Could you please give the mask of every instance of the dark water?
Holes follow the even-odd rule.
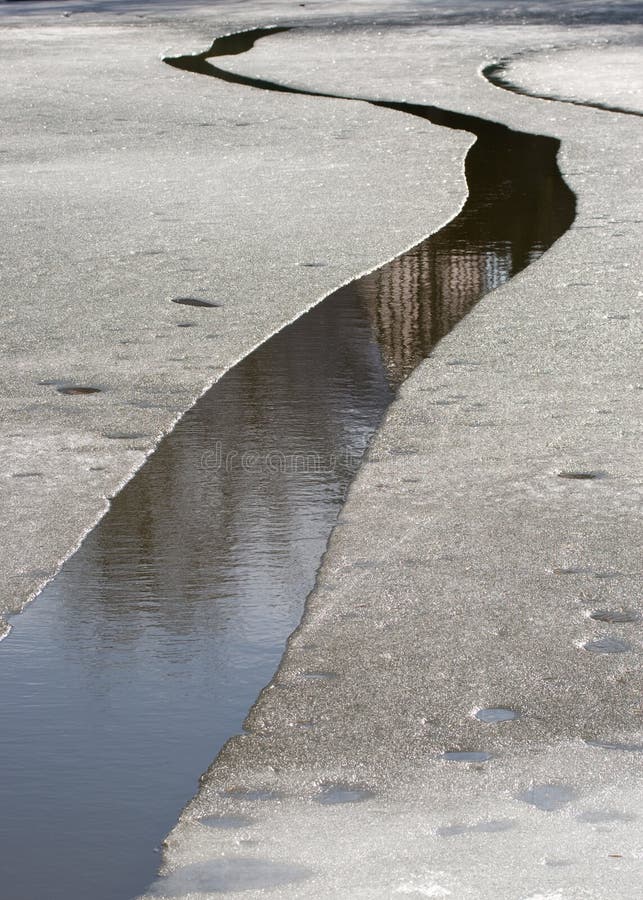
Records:
[[[0,896],[5,900],[128,900],[153,879],[158,859],[155,849],[197,787],[197,780],[229,736],[240,730],[249,706],[277,668],[287,637],[299,621],[323,551],[360,458],[399,385],[438,340],[484,295],[544,252],[574,220],[574,198],[557,171],[556,140],[513,132],[501,126],[433,108],[383,104],[479,135],[466,160],[471,197],[460,215],[439,233],[376,272],[339,291],[271,339],[234,368],[198,402],[114,502],[110,512],[36,602],[13,620],[13,632],[0,646],[0,681],[3,691],[0,755]],[[247,49],[261,32],[243,38]],[[225,40],[211,53],[224,55]]]

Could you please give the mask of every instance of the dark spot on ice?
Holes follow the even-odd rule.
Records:
[[[570,567],[554,567],[552,570],[553,574],[560,575],[591,575],[598,579],[605,580],[619,577],[622,573],[618,571],[609,571],[597,572],[588,567],[574,566]]]
[[[36,471],[31,472],[17,472],[12,474],[12,478],[36,478],[43,477],[43,473]]]
[[[595,610],[589,617],[595,620],[612,624],[631,623],[637,624],[641,622],[641,613],[635,610]]]
[[[93,386],[75,385],[62,385],[57,388],[57,391],[62,394],[69,395],[87,395],[101,392],[102,389]]]
[[[629,752],[643,752],[643,744],[616,742],[599,739],[585,739],[585,744],[598,748],[610,750],[617,750]]]
[[[200,824],[211,828],[228,829],[237,829],[247,827],[253,824],[253,820],[246,816],[217,815],[203,816],[198,820]]]
[[[115,440],[131,440],[138,439],[146,437],[145,433],[135,432],[108,432],[104,434],[104,438]]]
[[[235,857],[226,859],[222,858],[187,865],[156,881],[151,887],[152,894],[164,896],[180,896],[190,893],[219,893],[255,890],[260,891],[303,880],[313,874],[310,870],[293,863],[284,863],[252,858]]]
[[[544,811],[556,811],[574,800],[576,795],[572,789],[565,785],[549,784],[537,785],[517,796],[517,799],[534,806]]]
[[[484,723],[489,724],[510,721],[520,718],[520,713],[514,710],[506,708],[487,708],[478,710],[475,714],[475,718]]]
[[[451,761],[476,762],[485,762],[492,758],[492,754],[484,751],[446,751],[441,756],[441,758]]]
[[[594,471],[563,471],[558,473],[558,477],[565,479],[578,480],[595,480],[607,477],[607,472],[598,470]]]
[[[219,308],[223,305],[220,302],[207,300],[195,297],[177,297],[171,298],[171,302],[182,305],[193,306],[191,307],[214,308]]]
[[[348,567],[350,569],[356,569],[371,570],[378,567],[378,563],[373,560],[357,560]]]
[[[197,323],[193,322],[179,322],[181,323],[177,323],[177,327],[182,328],[190,328],[195,327]]]
[[[593,653],[602,654],[609,654],[624,653],[631,650],[630,645],[625,642],[610,636],[605,636],[595,640],[586,642],[583,646],[585,650]]]
[[[358,786],[353,786],[345,784],[328,784],[322,786],[321,792],[314,798],[317,802],[326,805],[353,803],[360,802],[371,799],[375,796],[374,792],[366,788]]]
[[[328,265],[328,263],[324,261],[307,261],[298,263],[299,266],[304,267],[316,268],[320,267],[324,267]]]

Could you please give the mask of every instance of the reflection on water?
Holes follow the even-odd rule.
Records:
[[[356,289],[366,306],[393,381],[398,384],[411,373],[432,347],[487,293],[508,280],[540,256],[571,223],[574,217],[574,198],[562,180],[556,164],[558,142],[553,139],[517,133],[496,125],[494,129],[479,129],[477,142],[467,155],[466,168],[469,196],[460,214],[440,231],[391,263],[357,281]],[[422,115],[423,107],[410,107],[414,115]]]
[[[111,510],[40,598],[14,621],[14,632],[0,646],[0,674],[5,696],[0,764],[3,801],[0,826],[2,883],[12,885],[11,900],[129,897],[153,878],[157,856],[152,852],[196,788],[197,779],[229,736],[240,730],[248,709],[277,666],[287,635],[294,629],[354,468],[393,394],[356,293],[345,290],[280,333],[236,367],[192,409],[115,501]]]
[[[557,172],[555,140],[517,134],[471,117],[458,117],[479,136],[466,161],[471,196],[461,214],[442,231],[392,263],[342,289],[252,353],[198,402],[114,502],[108,515],[37,601],[13,621],[13,634],[0,645],[0,678],[4,689],[0,773],[2,788],[0,880],[10,900],[127,900],[153,879],[157,858],[153,851],[197,787],[197,779],[229,736],[239,730],[251,703],[276,670],[287,636],[298,623],[319,562],[354,471],[399,383],[481,296],[536,258],[567,228],[573,216],[573,198]],[[415,115],[454,117],[433,108],[400,108]]]
[[[575,197],[562,178],[556,161],[560,142],[553,138],[515,131],[503,125],[471,115],[428,105],[359,98],[360,102],[424,119],[438,126],[472,133],[478,139],[465,158],[468,198],[461,212],[446,227],[391,263],[353,284],[366,305],[393,384],[399,385],[434,346],[484,295],[510,278],[538,258],[567,230],[575,218]],[[195,74],[266,91],[352,101],[350,96],[294,87],[233,72],[212,63],[213,58],[242,54],[250,50],[259,39],[291,30],[287,27],[267,27],[218,38],[201,54],[164,58],[168,65]]]

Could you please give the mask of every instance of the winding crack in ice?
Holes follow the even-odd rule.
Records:
[[[512,57],[505,57],[482,68],[482,75],[493,85],[518,95],[559,103],[563,103],[591,108],[606,112],[641,117],[643,113],[626,107],[613,105],[604,102],[579,99],[550,94],[542,94],[519,85],[511,80],[507,74],[512,62],[537,51],[525,51]]]

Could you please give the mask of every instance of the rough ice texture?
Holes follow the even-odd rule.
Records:
[[[200,897],[209,892],[282,897],[426,897],[615,900],[638,897],[640,765],[640,638],[636,623],[606,624],[586,617],[586,608],[634,608],[635,537],[630,530],[637,457],[632,423],[639,396],[633,375],[639,200],[630,173],[641,132],[633,119],[510,95],[488,85],[475,73],[487,62],[569,40],[568,30],[518,27],[501,29],[385,30],[281,35],[234,62],[234,69],[325,89],[436,103],[563,138],[561,164],[580,200],[577,224],[542,260],[490,297],[450,335],[402,391],[349,498],[300,631],[294,636],[277,678],[285,689],[266,691],[249,717],[249,733],[229,743],[170,836],[156,895]],[[461,166],[468,139],[382,111],[312,98],[280,98],[194,79],[159,66],[158,51],[199,50],[226,27],[267,24],[293,12],[291,4],[261,5],[262,21],[248,20],[247,4],[190,5],[191,24],[93,17],[62,22],[53,3],[52,14],[2,32],[7,229],[2,251],[10,281],[3,288],[2,525],[5,550],[1,609],[17,609],[104,509],[106,501],[193,398],[234,360],[336,285],[396,253],[452,215],[464,197]],[[470,710],[494,705],[520,709],[521,720],[493,726],[476,721]],[[609,633],[633,645],[626,654],[587,654],[581,645]],[[55,393],[57,381],[100,385],[101,394],[75,398]],[[169,300],[192,295],[223,302],[218,309],[185,309]],[[446,750],[490,752],[487,763],[464,763],[441,757]],[[198,819],[221,815],[240,817],[239,829],[215,829]],[[360,802],[315,803],[330,785]],[[564,471],[605,471],[603,479],[576,481],[557,478]],[[441,9],[452,22],[481,8],[470,3]],[[565,7],[590,22],[599,4],[575,3]],[[412,18],[438,7],[403,3],[395,12]],[[334,671],[333,681],[300,679],[305,670]],[[573,32],[574,41],[605,39],[603,29]],[[298,267],[323,256],[331,267]],[[631,33],[625,28],[608,32],[618,41]]]
[[[509,60],[504,73],[506,78],[518,88],[530,94],[577,103],[600,104],[636,111],[643,115],[643,51],[640,45],[626,46],[611,43],[606,39],[597,38],[589,53],[587,48],[573,49],[551,47],[534,54],[526,53]],[[574,37],[568,38],[569,43],[575,42]]]

